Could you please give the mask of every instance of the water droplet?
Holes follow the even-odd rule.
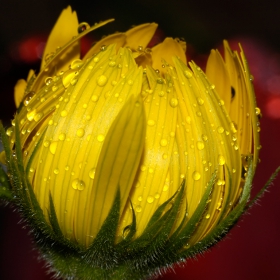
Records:
[[[154,174],[154,169],[153,168],[149,168],[148,172],[152,174],[153,172]]]
[[[168,185],[164,185],[163,190],[163,191],[167,191],[169,187]]]
[[[133,85],[133,80],[128,80],[127,84],[128,82],[128,85]]]
[[[234,173],[236,173],[236,169],[233,168],[232,171]]]
[[[139,212],[138,213],[142,211],[142,207],[138,205],[135,209],[137,211],[135,212]]]
[[[14,128],[13,127],[9,127],[6,132],[7,135],[10,136],[13,134],[14,130]]]
[[[176,98],[171,98],[171,100],[169,102],[170,106],[174,108],[178,106],[178,99]]]
[[[61,117],[65,117],[67,115],[67,111],[65,110],[64,110],[60,113]]]
[[[158,199],[160,196],[159,192],[158,194],[157,192],[154,197],[156,198],[154,199]]]
[[[36,109],[33,110],[28,112],[26,116],[29,121],[32,121],[37,111],[36,110]]]
[[[218,133],[220,133],[220,134],[224,132],[224,128],[221,126],[220,125],[217,129]]]
[[[203,105],[204,104],[204,100],[201,98],[197,98],[197,101],[199,105]]]
[[[207,219],[211,218],[210,217],[210,214],[209,213],[204,217]]]
[[[90,26],[87,22],[83,22],[79,24],[78,29],[78,33],[80,33],[84,32],[84,31],[89,29],[90,27]]]
[[[211,85],[211,89],[215,89],[215,85],[213,85],[215,84]]]
[[[75,70],[79,69],[83,64],[83,61],[79,59],[76,59],[72,61],[70,67],[70,69]]]
[[[58,138],[60,139],[58,140],[64,141],[66,137],[66,134],[65,133],[61,133]]]
[[[167,146],[168,142],[166,139],[161,139],[160,144],[160,145],[164,147]]]
[[[34,116],[34,120],[37,122],[42,118],[44,114],[40,112],[41,113],[39,113]]]
[[[31,167],[29,170],[32,174],[35,170],[34,169],[34,168]]]
[[[73,180],[72,185],[73,189],[82,191],[83,189],[84,191],[85,185],[84,181],[80,180],[77,178],[78,179]]]
[[[203,150],[204,148],[204,143],[201,141],[197,141],[197,146],[198,150]]]
[[[145,165],[141,165],[140,170],[144,172],[144,170],[145,172],[147,167]]]
[[[164,82],[162,78],[157,78],[156,82],[159,84],[163,84]]]
[[[197,171],[194,171],[192,175],[192,178],[196,181],[200,179],[201,178],[201,174]]]
[[[103,45],[100,47],[100,51],[105,51],[107,47],[105,46],[107,45]]]
[[[35,94],[35,92],[33,91],[31,91],[25,96],[24,101],[24,105],[27,106],[28,105]]]
[[[116,62],[114,61],[110,61],[109,64],[110,67],[114,67],[116,64]]]
[[[67,171],[68,171],[70,167],[67,165],[65,167],[66,172]]]
[[[184,71],[184,73],[185,77],[189,79],[189,77],[190,79],[193,75],[191,71],[187,69],[187,70]]]
[[[168,157],[168,155],[164,153],[162,156],[163,159],[167,159]]]
[[[82,128],[79,128],[76,133],[77,136],[81,138],[82,137],[84,136],[85,132],[86,131]]]
[[[53,93],[54,92],[58,90],[58,87],[54,85],[52,88]]]
[[[54,174],[56,174],[56,176],[59,172],[60,171],[56,168],[55,170],[54,168]]]
[[[233,122],[231,122],[230,126],[233,133],[236,133],[237,131],[237,124]]]
[[[43,144],[44,147],[49,147],[50,143],[49,141],[45,141]]]
[[[225,164],[225,160],[224,156],[220,155],[218,157],[218,164],[220,165],[224,165]]]
[[[141,197],[143,196],[139,196],[138,198],[138,202],[139,200],[141,202],[143,198]]]
[[[204,142],[205,140],[205,143],[208,139],[208,137],[204,134],[202,134],[202,138]]]
[[[91,99],[93,102],[97,102],[99,98],[99,96],[95,95],[94,94],[91,98]]]
[[[77,82],[77,79],[72,79],[70,83],[70,84],[74,86]]]
[[[155,125],[155,121],[153,120],[148,120],[147,124],[150,126],[154,126]]]
[[[105,137],[103,137],[105,136],[101,134],[97,136],[97,140],[100,142],[103,142]]]
[[[200,111],[197,111],[196,114],[198,117],[202,117],[200,116],[202,115]]]
[[[101,75],[97,80],[97,84],[101,87],[102,87],[106,84],[108,79],[107,78],[105,75]]]
[[[189,116],[186,117],[186,122],[189,124],[191,124],[191,117]]]
[[[149,203],[153,203],[154,199],[154,197],[150,196],[147,197],[147,202]]]
[[[96,170],[97,169],[93,168],[89,171],[89,177],[92,179],[94,179]]]
[[[52,152],[50,153],[54,155],[56,151],[58,142],[56,141],[55,141],[51,143],[49,147],[49,151]]]

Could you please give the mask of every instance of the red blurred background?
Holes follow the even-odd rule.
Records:
[[[101,3],[87,3],[79,1],[27,0],[23,1],[12,0],[1,3],[0,18],[0,119],[8,124],[15,110],[13,102],[13,86],[19,78],[26,78],[29,69],[39,69],[40,58],[46,38],[61,10],[69,4],[78,12],[80,21],[86,21],[91,24],[115,16],[116,22],[97,31],[89,40],[93,40],[102,36],[117,31],[124,31],[134,24],[156,21],[160,26],[159,38],[163,36],[184,37],[189,44],[188,54],[202,66],[211,48],[220,48],[222,39],[227,38],[233,47],[237,47],[238,42],[241,42],[247,56],[254,80],[258,104],[264,114],[261,123],[261,162],[258,168],[253,187],[254,194],[263,186],[269,177],[280,163],[280,32],[279,16],[280,8],[278,2],[270,0],[257,4],[253,1],[241,0],[229,2],[214,0],[206,2],[200,0],[192,1],[175,0],[171,1],[105,1]],[[230,233],[225,240],[196,260],[190,260],[182,267],[176,267],[174,271],[167,274],[159,279],[220,280],[245,280],[280,279],[280,261],[279,257],[280,247],[280,182],[279,177],[263,197],[238,224]],[[52,275],[47,275],[43,262],[38,262],[38,253],[33,248],[30,237],[24,223],[19,224],[20,218],[12,208],[3,204],[0,207],[0,279],[43,280],[50,279]],[[90,41],[85,40],[82,46],[87,47]]]

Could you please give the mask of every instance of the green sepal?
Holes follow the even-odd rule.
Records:
[[[239,219],[241,215],[245,212],[245,208],[249,199],[254,174],[253,173],[253,161],[250,161],[250,163],[246,179],[241,196],[238,203],[233,210],[229,213],[227,217],[218,224],[199,242],[195,244],[188,249],[185,250],[180,253],[180,256],[182,259],[191,258],[198,254],[200,254],[220,241],[229,231],[236,223]]]
[[[134,267],[141,271],[145,271],[147,266],[151,268],[156,267],[160,259],[162,261],[165,257],[166,245],[168,241],[170,234],[175,222],[178,215],[182,200],[185,188],[185,182],[184,180],[178,193],[176,191],[173,205],[151,226],[137,239],[130,244],[129,248],[133,257],[130,262],[132,262]],[[167,204],[164,205],[167,206]]]
[[[19,123],[18,122],[17,116],[15,116],[15,150],[17,161],[18,168],[21,173],[24,173],[24,167],[22,155],[22,151],[20,135]]]
[[[262,197],[268,188],[273,182],[277,175],[279,174],[280,170],[280,165],[271,176],[268,181],[267,181],[265,185],[257,194],[250,202],[245,208],[246,211],[251,208],[254,204],[256,204],[258,200]]]
[[[118,252],[115,245],[116,233],[118,226],[120,215],[120,206],[121,202],[120,197],[120,191],[118,187],[116,194],[113,204],[109,213],[107,217],[97,235],[93,242],[86,251],[83,257],[84,261],[88,264],[102,268],[107,269],[115,266],[118,262]]]
[[[132,239],[136,232],[136,217],[132,202],[130,201],[132,212],[132,223],[124,228],[123,231],[123,240],[119,242],[116,246],[117,246],[117,250],[122,250],[122,248],[128,245],[128,244]],[[130,231],[127,233],[125,232]]]
[[[208,184],[204,194],[200,202],[195,211],[184,227],[183,226],[181,232],[176,234],[176,239],[171,236],[168,248],[168,252],[169,256],[171,253],[176,252],[185,246],[198,226],[202,218],[204,213],[207,208],[207,202],[209,199],[215,183],[216,179],[216,172],[214,172]]]
[[[0,198],[5,199],[7,201],[12,201],[13,199],[13,195],[11,191],[11,186],[10,186],[8,177],[6,173],[3,169],[3,168],[0,163]]]
[[[9,164],[9,162],[11,159],[11,152],[8,138],[6,134],[6,132],[3,126],[2,122],[0,122],[0,133],[2,142],[6,157],[7,164]]]

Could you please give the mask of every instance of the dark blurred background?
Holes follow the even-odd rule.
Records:
[[[261,188],[280,162],[280,25],[279,21],[280,5],[277,0],[268,0],[259,2],[248,0],[223,1],[219,0],[207,1],[203,0],[189,1],[178,0],[168,1],[163,0],[105,1],[12,0],[8,1],[1,0],[0,17],[0,119],[8,124],[15,110],[13,99],[13,88],[17,80],[26,77],[29,69],[39,69],[40,58],[47,36],[63,8],[70,4],[78,14],[80,22],[85,21],[90,24],[114,17],[116,21],[98,30],[92,35],[91,40],[95,40],[104,35],[119,31],[124,31],[134,25],[146,22],[156,22],[161,26],[157,36],[184,37],[188,44],[188,54],[203,66],[211,48],[220,48],[223,39],[228,39],[233,47],[237,47],[238,42],[241,42],[247,56],[253,74],[258,104],[263,112],[261,138],[262,145],[261,160],[254,182],[253,194]],[[213,248],[211,252],[187,262],[183,268],[175,268],[175,273],[169,273],[159,279],[220,280],[263,280],[280,280],[280,218],[280,181],[278,177],[260,202],[239,222],[226,239]],[[20,218],[10,206],[6,207],[2,204],[0,208],[0,279],[9,280],[49,280],[52,275],[46,275],[46,269],[43,262],[38,263],[38,253],[33,249],[28,232],[23,223],[19,224]]]

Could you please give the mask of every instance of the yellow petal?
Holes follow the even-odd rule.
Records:
[[[88,223],[88,230],[87,235],[95,236],[98,232],[109,212],[116,194],[117,189],[120,188],[121,200],[121,212],[128,200],[128,196],[131,189],[143,150],[145,139],[145,115],[143,103],[140,97],[136,98],[132,96],[122,109],[112,125],[106,137],[100,156],[96,170],[95,178],[90,196],[91,200],[89,210],[88,220],[84,222]]]
[[[229,112],[230,105],[231,101],[231,86],[229,74],[224,62],[220,54],[217,50],[212,50],[208,59],[206,69],[206,75],[210,81],[210,82],[214,84],[219,95],[224,102],[226,104],[224,105],[228,112]]]
[[[176,127],[177,115],[177,107],[169,105],[173,97],[175,99],[174,92],[169,90],[163,80],[157,75],[153,69],[147,67],[147,74],[150,86],[147,97],[145,98],[144,103],[147,119],[147,127],[145,148],[140,167],[134,184],[134,188],[130,195],[133,206],[136,214],[137,224],[137,236],[141,235],[151,217],[159,205],[166,200],[177,191],[179,184],[178,177],[170,182],[165,178],[168,178],[169,168],[174,162],[172,160],[172,152],[174,144],[174,139]],[[125,215],[122,218],[119,230],[119,236],[122,232],[122,229],[131,222],[131,212],[127,204]],[[176,164],[175,168],[179,167]]]
[[[155,23],[146,23],[148,24],[144,24],[136,26],[125,33],[127,37],[125,46],[127,46],[134,50],[135,50],[140,46],[144,48],[145,49],[152,38],[156,30],[158,25]]]
[[[14,98],[16,107],[18,108],[24,96],[24,93],[27,83],[24,79],[19,79],[21,80],[18,80],[14,88]]]
[[[69,6],[63,10],[58,19],[50,34],[43,54],[41,66],[41,70],[43,70],[45,64],[51,57],[53,53],[53,56],[58,48],[62,47],[67,43],[75,36],[78,34],[78,25],[79,25],[77,16],[75,11],[72,11],[71,7]],[[63,68],[64,65],[70,64],[71,60],[76,59],[74,58],[79,58],[79,45],[77,42],[73,47],[68,55],[69,59],[63,59],[57,67],[57,72],[61,71],[60,68]]]
[[[116,50],[119,50],[119,48],[125,46],[126,36],[124,33],[116,33],[118,34],[114,34],[107,36],[96,43],[86,54],[83,59],[84,61],[95,54],[99,52],[102,46],[107,46],[113,44],[117,45],[116,46]]]
[[[163,59],[167,64],[173,65],[173,61],[172,58],[176,56],[180,58],[182,62],[186,64],[186,55],[184,49],[183,49],[181,44],[176,40],[172,38],[166,38],[163,42],[159,44],[152,48],[153,65],[152,63],[152,65],[154,69],[158,69],[163,72],[165,68],[162,68],[163,63]]]

